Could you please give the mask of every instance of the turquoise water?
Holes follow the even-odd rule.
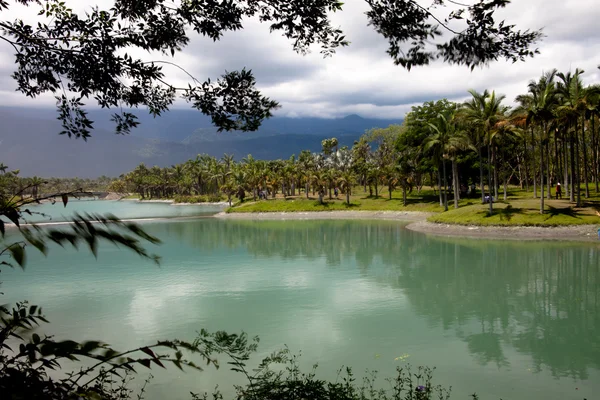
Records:
[[[47,259],[31,251],[26,270],[2,270],[3,304],[25,299],[42,306],[52,323],[44,329],[60,338],[101,339],[122,350],[161,339],[181,338],[191,340],[200,329],[248,332],[261,338],[257,360],[286,344],[293,352],[302,351],[301,363],[307,367],[319,362],[319,375],[334,379],[341,364],[351,366],[361,375],[365,369],[377,369],[384,378],[399,364],[436,366],[434,382],[452,386],[453,399],[465,399],[475,391],[484,399],[592,399],[600,390],[600,308],[600,250],[597,245],[553,242],[519,242],[434,238],[406,230],[402,224],[390,221],[232,221],[204,218],[144,221],[144,229],[164,240],[161,246],[150,249],[164,257],[160,268],[113,246],[102,246],[97,260],[87,253],[53,248]],[[223,390],[236,380],[230,372],[208,369],[202,373],[153,370],[154,378],[148,386],[148,399],[185,399],[190,391],[210,390],[217,383]],[[143,372],[136,381],[141,384],[147,374]],[[104,202],[93,205],[101,212]],[[162,213],[157,209],[142,215]]]
[[[36,223],[50,223],[63,222],[73,215],[74,212],[94,214],[95,213],[111,213],[122,219],[181,218],[203,216],[211,215],[222,210],[225,206],[212,204],[204,205],[173,205],[169,203],[161,202],[143,202],[131,200],[100,201],[96,200],[76,199],[70,199],[66,208],[60,200],[53,204],[48,202],[40,205],[31,205],[27,207],[32,213],[30,214],[22,213],[27,222]]]

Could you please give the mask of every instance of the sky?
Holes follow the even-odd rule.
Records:
[[[482,90],[487,89],[506,95],[506,102],[509,106],[518,94],[526,92],[528,82],[539,77],[543,72],[556,68],[562,72],[574,71],[576,67],[585,70],[583,77],[585,84],[600,83],[600,32],[596,24],[600,17],[599,0],[515,0],[497,15],[509,23],[517,25],[518,29],[542,29],[546,37],[538,45],[541,54],[524,62],[517,63],[498,61],[472,71],[467,66],[451,66],[440,62],[408,71],[396,65],[386,53],[387,41],[367,25],[367,18],[364,14],[368,6],[364,0],[346,0],[343,11],[331,15],[335,26],[340,26],[352,44],[340,50],[332,57],[324,59],[317,50],[305,56],[295,53],[290,42],[278,33],[269,33],[269,27],[254,20],[247,20],[242,31],[226,33],[223,39],[216,43],[192,33],[193,38],[189,46],[171,60],[183,67],[199,80],[218,78],[224,72],[243,68],[252,69],[257,79],[257,85],[263,93],[280,102],[282,106],[275,114],[280,116],[337,118],[352,114],[373,118],[403,118],[412,106],[443,98],[460,102],[469,98],[468,89]],[[54,103],[50,95],[32,100],[15,91],[16,84],[10,77],[14,62],[11,46],[0,42],[0,105],[32,107],[50,106]],[[0,13],[0,20],[11,20],[18,16],[30,21],[36,13],[36,9],[24,10],[19,7],[12,11]],[[109,0],[67,0],[67,4],[80,13],[94,4],[110,5]],[[187,86],[186,76],[174,67],[166,67],[169,82]],[[135,53],[145,59],[156,59],[156,55]],[[186,102],[179,102],[175,107],[187,107]]]

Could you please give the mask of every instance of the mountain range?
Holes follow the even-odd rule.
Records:
[[[86,141],[57,135],[61,129],[55,109],[43,109],[0,107],[0,161],[11,169],[20,169],[21,176],[66,177],[77,176],[81,177],[116,176],[131,170],[142,162],[149,166],[157,165],[162,167],[183,162],[201,153],[219,157],[225,154],[233,154],[237,161],[250,153],[257,159],[289,158],[293,154],[298,155],[301,150],[320,151],[323,138],[337,137],[341,146],[349,146],[369,129],[401,123],[401,120],[370,119],[352,115],[336,119],[274,117],[265,121],[257,132],[217,132],[210,119],[197,111],[176,109],[155,118],[140,111],[135,112],[141,124],[128,135],[116,135],[108,112],[104,110],[91,110],[89,116],[94,122],[93,136]]]

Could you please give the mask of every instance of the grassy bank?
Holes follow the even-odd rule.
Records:
[[[305,196],[281,197],[259,201],[247,200],[243,203],[239,203],[227,210],[227,212],[238,213],[269,212],[297,212],[342,211],[348,210],[357,211],[406,211],[439,212],[443,210],[439,205],[438,198],[427,193],[420,195],[411,196],[405,207],[399,193],[394,193],[393,198],[379,196],[353,195],[349,204],[347,204],[344,197],[329,199],[326,195],[323,205],[319,203],[318,198],[311,196],[307,199]]]
[[[385,191],[385,196],[374,197],[357,190],[358,194],[351,196],[350,204],[346,204],[345,199],[342,195],[332,200],[325,196],[324,204],[320,204],[317,197],[298,196],[254,201],[250,199],[226,210],[231,213],[343,211],[347,210],[358,211],[416,211],[437,213],[428,219],[431,222],[462,225],[495,226],[558,226],[600,224],[600,217],[596,214],[600,209],[600,195],[592,192],[589,199],[584,200],[582,207],[578,208],[566,199],[556,200],[545,200],[545,214],[539,214],[540,200],[533,198],[533,194],[517,188],[510,188],[507,199],[493,204],[493,215],[488,215],[488,204],[481,204],[480,197],[461,199],[456,210],[450,197],[448,201],[449,211],[445,212],[439,204],[439,197],[431,190],[425,190],[418,194],[414,192],[408,197],[407,206],[403,206],[402,193],[398,191],[392,192],[392,200]]]
[[[560,226],[594,224],[600,224],[600,218],[596,213],[597,203],[587,203],[585,207],[577,208],[566,200],[546,200],[545,213],[541,214],[539,210],[539,199],[517,199],[493,204],[493,214],[489,216],[489,204],[473,204],[456,209],[452,209],[447,212],[437,214],[427,219],[431,222],[464,225],[493,226]]]

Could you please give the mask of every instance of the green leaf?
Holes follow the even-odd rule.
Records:
[[[166,368],[158,358],[154,358],[152,361],[158,365],[163,368]]]
[[[32,335],[33,343],[35,344],[39,344],[41,340],[39,335],[35,333]]]
[[[22,268],[24,268],[25,260],[25,254],[24,250],[22,246],[18,244],[14,244],[8,248],[14,259],[19,265]]]
[[[149,359],[139,359],[138,362],[144,366],[149,369],[151,369],[151,363]]]
[[[156,358],[156,356],[152,350],[147,347],[143,347],[143,348],[139,349],[146,354],[154,358]]]
[[[1,219],[0,222],[0,232],[2,236],[3,238],[5,234],[5,228],[4,223]]]
[[[12,222],[18,227],[19,225],[19,213],[13,208],[9,208],[11,209],[6,210],[5,214],[8,219]]]
[[[64,207],[66,207],[68,202],[68,196],[66,194],[62,194],[62,200]]]

